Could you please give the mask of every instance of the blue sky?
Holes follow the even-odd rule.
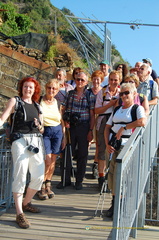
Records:
[[[135,0],[131,1],[127,0],[77,0],[51,0],[51,3],[56,7],[60,9],[64,7],[68,8],[75,16],[79,17],[83,17],[85,16],[89,18],[94,19],[93,15],[99,20],[103,21],[120,22],[137,22],[147,24],[154,24],[159,25],[159,0],[140,0],[142,1]],[[133,67],[136,61],[140,61],[144,58],[148,58],[152,59],[153,64],[153,68],[159,76],[159,27],[140,26],[139,29],[132,30],[129,25],[113,24],[107,24],[108,29],[111,31],[111,38],[112,42],[125,60],[127,60]]]

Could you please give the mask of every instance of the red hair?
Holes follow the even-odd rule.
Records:
[[[19,84],[18,88],[19,96],[21,97],[23,96],[22,91],[23,86],[25,82],[33,82],[35,86],[35,90],[33,96],[32,95],[32,100],[36,102],[39,100],[40,96],[41,89],[40,85],[38,81],[31,77],[25,77],[27,78],[22,78],[24,79],[20,80],[18,86]]]
[[[104,78],[104,73],[101,71],[99,70],[97,70],[93,72],[91,76],[91,80],[95,77],[100,77],[102,82],[103,82]]]

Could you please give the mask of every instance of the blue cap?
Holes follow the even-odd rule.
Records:
[[[150,58],[146,58],[141,60],[146,63],[149,62],[152,66],[152,60]]]
[[[100,62],[99,65],[104,64],[110,65],[109,61],[108,60],[104,60]]]

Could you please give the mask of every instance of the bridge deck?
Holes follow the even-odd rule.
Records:
[[[98,217],[93,218],[94,212],[96,208],[99,196],[97,185],[97,180],[91,178],[91,168],[93,160],[94,148],[91,148],[89,156],[87,171],[86,177],[84,181],[84,188],[79,191],[75,190],[72,186],[67,187],[63,190],[59,190],[55,188],[56,185],[60,179],[59,174],[59,169],[57,166],[53,180],[53,188],[55,192],[55,198],[44,201],[39,200],[36,196],[33,200],[34,204],[41,208],[42,212],[38,214],[26,213],[27,216],[32,226],[28,229],[20,229],[15,222],[15,209],[13,208],[9,209],[8,212],[0,216],[0,239],[6,240],[7,239],[18,240],[16,239],[27,240],[32,240],[34,239],[39,240],[43,239],[47,240],[52,239],[92,239],[111,239],[111,234],[112,220],[105,217],[102,218]],[[138,235],[137,239],[141,240],[150,239],[158,239],[158,231],[146,231],[138,230]],[[109,207],[111,199],[111,195],[106,193],[106,197],[104,203],[104,211]]]

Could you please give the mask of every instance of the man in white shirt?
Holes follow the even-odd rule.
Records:
[[[104,80],[101,84],[102,87],[106,86],[107,84],[108,86],[108,79],[109,75],[108,71],[110,67],[110,62],[109,64],[108,60],[104,60],[101,62],[100,62],[99,66],[100,64],[100,69],[104,74]]]

